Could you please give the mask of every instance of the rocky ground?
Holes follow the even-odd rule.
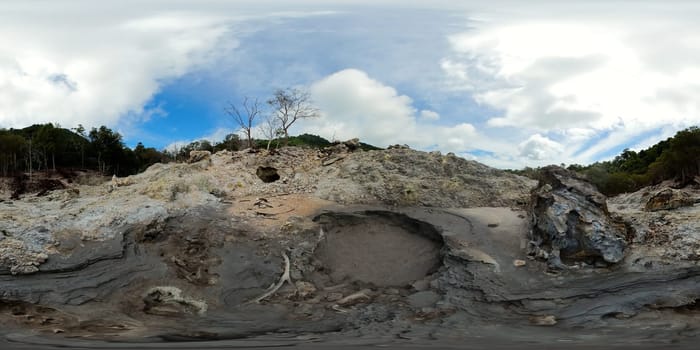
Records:
[[[445,347],[482,347],[489,344],[538,347],[542,344],[655,346],[672,343],[689,344],[700,333],[697,302],[700,289],[698,210],[694,205],[700,193],[694,189],[675,190],[665,185],[605,200],[593,187],[562,169],[550,168],[542,184],[448,154],[418,152],[403,147],[380,151],[355,151],[350,142],[321,151],[287,147],[276,153],[240,151],[198,155],[190,164],[156,164],[141,174],[94,185],[67,184],[40,196],[30,192],[15,199],[5,192],[0,208],[0,346],[43,346],[120,347],[122,342],[141,347],[184,347],[358,345]]]

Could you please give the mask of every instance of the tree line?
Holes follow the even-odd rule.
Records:
[[[168,161],[168,155],[151,147],[145,147],[141,142],[132,150],[124,144],[121,134],[103,126],[88,131],[81,125],[71,130],[50,123],[45,124],[37,124],[21,129],[0,129],[0,175],[7,177],[20,173],[30,173],[40,171],[54,171],[68,168],[73,169],[94,170],[106,175],[111,174],[122,176],[136,173],[157,162]]]
[[[576,172],[595,185],[605,195],[612,196],[622,193],[633,192],[643,187],[659,183],[666,180],[676,181],[678,186],[682,187],[694,182],[700,181],[696,177],[700,176],[700,128],[695,126],[677,132],[674,136],[660,142],[646,149],[638,151],[626,149],[612,160],[598,162],[588,165],[571,164],[567,168]],[[538,169],[527,168],[514,172],[536,178]]]

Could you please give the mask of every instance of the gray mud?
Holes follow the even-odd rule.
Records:
[[[158,227],[126,226],[110,240],[85,244],[66,239],[35,275],[0,275],[0,348],[143,348],[194,349],[271,347],[324,348],[331,345],[340,348],[515,348],[666,347],[693,348],[700,332],[700,269],[696,266],[675,267],[648,262],[641,266],[626,261],[613,267],[580,266],[555,273],[548,272],[546,262],[528,259],[526,251],[528,225],[524,212],[507,208],[440,209],[428,208],[336,207],[298,221],[296,234],[259,234],[259,230],[208,206],[174,216]],[[282,252],[290,257],[292,282],[260,303],[250,303],[277,281],[284,268]]]

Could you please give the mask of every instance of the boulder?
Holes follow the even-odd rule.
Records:
[[[546,257],[552,267],[564,267],[561,258],[572,261],[616,263],[621,261],[626,247],[624,225],[613,220],[610,215],[606,203],[606,197],[596,190],[593,185],[577,177],[574,173],[557,166],[549,166],[542,169],[539,186],[532,191],[531,218],[533,226],[531,233],[531,254],[541,257]]]
[[[690,206],[694,205],[695,201],[688,193],[682,190],[675,190],[670,188],[666,188],[651,195],[651,196],[646,203],[645,208],[646,211],[673,210],[682,207]]]
[[[190,151],[188,162],[189,163],[195,163],[203,160],[207,160],[211,158],[211,153],[210,151],[206,151],[192,150],[194,151]]]
[[[341,143],[349,150],[347,151],[354,151],[361,148],[361,144],[360,143],[359,138],[354,138]]]

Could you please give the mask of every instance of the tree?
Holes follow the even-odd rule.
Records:
[[[312,103],[311,97],[308,92],[294,88],[289,88],[285,89],[279,89],[275,91],[273,97],[266,102],[272,107],[272,116],[278,120],[280,129],[284,135],[285,145],[287,145],[289,136],[289,129],[297,120],[319,117],[319,111]]]
[[[142,172],[150,166],[156,163],[162,162],[164,157],[162,153],[151,147],[146,147],[139,141],[137,145],[133,151],[137,161],[137,171]]]
[[[102,126],[98,129],[94,128],[90,131],[89,136],[90,142],[92,147],[97,154],[98,170],[105,175],[110,166],[116,166],[116,172],[119,172],[118,165],[118,161],[122,155],[124,146],[122,140],[122,136],[118,133],[113,131],[105,126]]]
[[[81,168],[85,169],[85,143],[87,142],[83,142],[83,140],[78,139],[74,142],[78,145],[74,145],[80,149],[81,161]],[[85,133],[86,130],[82,124],[78,124],[78,127],[72,129],[73,131],[87,141],[88,137]]]
[[[259,116],[262,110],[261,105],[257,98],[251,103],[248,97],[245,97],[243,103],[243,108],[242,112],[234,103],[229,102],[227,107],[223,110],[230,116],[233,117],[234,121],[240,126],[246,136],[248,147],[254,148],[251,132],[255,119]]]
[[[20,168],[19,163],[22,157],[22,154],[27,147],[27,143],[24,138],[18,135],[3,132],[3,130],[0,130],[0,171],[3,176],[7,176]]]
[[[274,139],[280,136],[283,132],[281,127],[280,120],[273,115],[269,115],[265,120],[263,124],[260,125],[262,133],[267,139],[267,145],[266,149],[269,150],[271,144]]]
[[[223,150],[234,151],[238,151],[241,145],[241,141],[239,135],[231,133],[225,136],[224,140],[214,145],[214,151],[217,152]],[[254,146],[249,144],[249,148]],[[252,138],[251,140],[248,142],[252,142]]]
[[[657,181],[665,179],[674,179],[679,181],[681,185],[686,185],[693,181],[696,176],[700,175],[700,128],[696,127],[691,127],[678,132],[674,137],[670,139],[669,147],[663,150],[660,157],[650,166],[652,177]]]

